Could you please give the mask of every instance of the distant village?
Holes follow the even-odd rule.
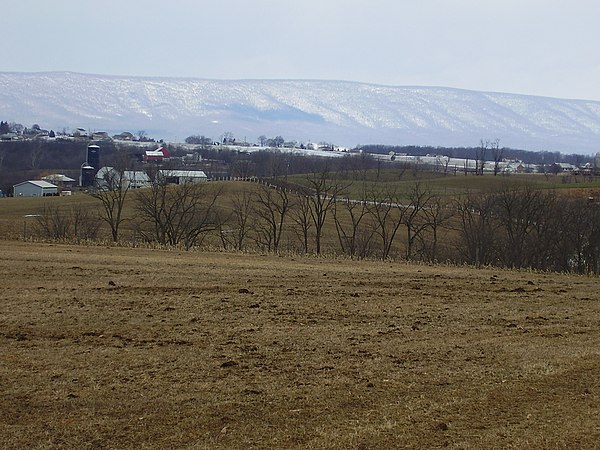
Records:
[[[378,164],[387,164],[391,166],[414,167],[447,174],[470,173],[481,174],[486,173],[503,174],[540,173],[591,176],[600,174],[600,154],[581,164],[554,162],[550,164],[534,163],[502,157],[502,152],[483,151],[471,158],[462,158],[430,153],[417,155],[395,151],[373,152],[363,148],[348,148],[326,143],[299,143],[295,141],[286,141],[280,136],[269,139],[264,136],[259,137],[257,143],[237,142],[231,133],[226,133],[216,141],[202,136],[190,136],[185,143],[166,143],[147,137],[143,130],[135,134],[127,131],[110,136],[108,132],[91,132],[79,127],[69,132],[63,130],[59,133],[44,129],[37,125],[27,128],[14,123],[0,122],[0,142],[20,142],[34,140],[63,142],[74,141],[88,142],[85,160],[81,162],[78,178],[59,173],[48,174],[33,180],[25,180],[13,185],[11,196],[46,196],[69,195],[76,189],[88,190],[100,187],[116,168],[101,165],[102,146],[108,143],[135,146],[141,149],[136,155],[140,164],[138,170],[124,170],[124,180],[129,188],[142,188],[152,183],[143,165],[151,164],[162,171],[162,175],[175,184],[187,182],[204,182],[213,179],[233,176],[228,170],[200,170],[202,159],[198,149],[223,149],[245,155],[261,151],[276,151],[282,153],[307,156],[335,158],[360,154],[366,155]],[[177,146],[178,156],[171,155],[170,146]],[[493,153],[493,159],[484,159],[489,156]],[[0,196],[6,195],[0,191]]]
[[[83,138],[97,141],[116,140],[146,142],[154,142],[154,139],[150,139],[145,136],[145,132],[141,131],[136,135],[130,132],[125,132],[111,136],[107,132],[99,131],[90,132],[83,128],[76,128],[70,132],[65,129],[58,132],[41,128],[37,123],[28,128],[20,124],[0,121],[0,141],[20,141],[30,139],[49,139],[64,140],[79,139]]]
[[[82,162],[79,179],[75,179],[60,173],[45,175],[39,180],[26,180],[13,186],[13,196],[18,197],[39,197],[63,195],[71,195],[72,191],[78,189],[107,189],[111,188],[110,180],[114,180],[118,169],[108,166],[100,166],[100,145],[90,144],[87,148],[87,156],[86,161]],[[208,180],[206,172],[199,170],[158,169],[158,174],[167,182],[173,184],[182,184],[188,182],[203,182]],[[150,176],[146,170],[124,170],[120,179],[125,189],[135,189],[149,186],[151,182]],[[143,154],[143,162],[160,168],[162,163],[171,159],[170,152],[165,148],[161,147],[156,150],[145,150]]]

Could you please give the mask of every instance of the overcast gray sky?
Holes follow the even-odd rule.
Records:
[[[348,80],[391,85],[426,85],[560,97],[600,100],[600,0],[223,0],[203,1],[181,0],[12,0],[3,8],[2,39],[5,48],[0,70],[21,72],[64,71],[113,75],[186,77],[226,79],[264,78]]]

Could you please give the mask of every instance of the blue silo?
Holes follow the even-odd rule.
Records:
[[[90,187],[94,185],[95,175],[95,171],[94,167],[90,165],[86,162],[81,166],[80,183],[80,187]]]
[[[100,167],[100,148],[98,145],[90,144],[87,148],[87,158],[86,163],[94,169],[94,175],[99,171]]]

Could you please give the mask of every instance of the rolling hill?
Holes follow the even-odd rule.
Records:
[[[173,78],[151,78],[93,75],[67,72],[32,73],[0,73],[0,117],[4,120],[19,122],[27,126],[37,123],[45,128],[59,130],[80,127],[92,130],[113,132],[146,130],[150,136],[171,140],[182,140],[191,134],[201,134],[215,138],[225,132],[232,132],[239,141],[255,142],[259,135],[273,136],[280,135],[287,139],[316,142],[325,141],[346,145],[374,143],[403,145],[474,146],[482,139],[500,139],[502,146],[532,150],[547,150],[568,153],[594,153],[600,149],[600,101],[572,100],[501,93],[482,92],[438,87],[398,87],[339,81],[281,80],[217,80]]]

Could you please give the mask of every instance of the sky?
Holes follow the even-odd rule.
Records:
[[[10,20],[2,20],[2,39],[5,49],[0,71],[11,72],[67,71],[107,75],[173,77],[221,79],[306,79],[355,81],[396,86],[438,86],[575,99],[600,100],[600,0],[211,0],[19,0],[2,9],[10,12]]]

